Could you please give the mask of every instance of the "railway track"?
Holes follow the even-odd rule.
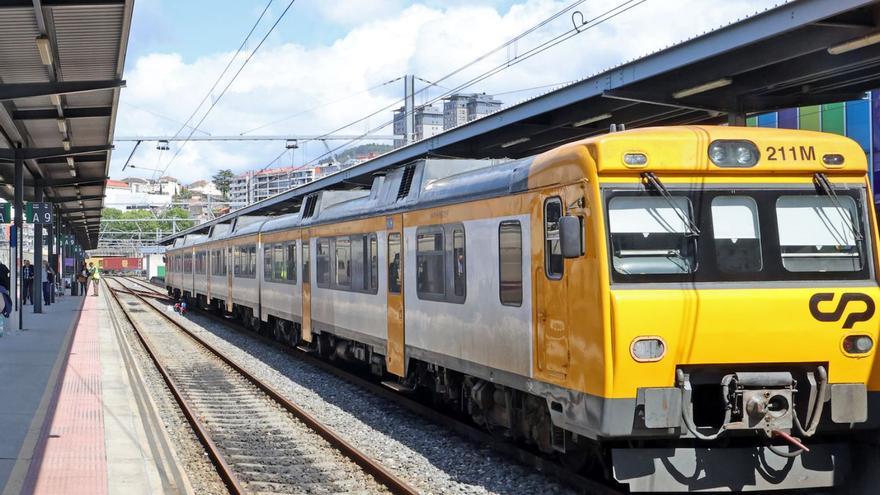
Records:
[[[404,408],[479,444],[488,446],[508,458],[551,476],[570,488],[585,494],[598,495],[619,495],[623,492],[605,484],[571,471],[553,460],[516,446],[462,421],[434,409],[420,402],[394,391],[345,369],[327,362],[299,349],[278,342],[270,338],[241,327],[228,319],[210,312],[199,312],[199,314],[221,323],[237,332],[246,334],[277,350],[338,377],[384,399],[394,402]],[[146,296],[166,301],[171,299],[157,286],[139,279],[126,277],[125,281],[130,282],[139,287],[138,291]]]
[[[178,323],[161,309],[148,301],[146,297],[158,297],[153,291],[136,289],[111,276],[106,280],[110,293],[153,361],[232,494],[307,493],[314,494],[373,493],[416,494],[416,490],[294,404]]]

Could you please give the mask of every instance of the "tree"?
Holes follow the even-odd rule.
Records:
[[[103,208],[102,213],[102,220],[141,220],[137,222],[114,222],[112,228],[113,232],[170,232],[175,225],[177,231],[189,228],[195,225],[195,221],[190,219],[188,210],[178,207],[173,207],[157,215],[148,209],[128,210],[122,210],[111,208]]]
[[[222,194],[224,199],[227,199],[230,188],[231,183],[235,176],[230,169],[219,170],[212,178],[212,181],[217,188]]]

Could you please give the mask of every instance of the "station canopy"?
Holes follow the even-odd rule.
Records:
[[[0,0],[0,178],[0,196],[11,201],[14,195],[14,160],[17,153],[24,161],[24,201],[33,201],[38,190],[43,192],[43,200],[57,205],[56,211],[71,228],[80,245],[87,249],[97,245],[106,180],[108,174],[120,89],[125,84],[121,79],[129,34],[134,0]]]

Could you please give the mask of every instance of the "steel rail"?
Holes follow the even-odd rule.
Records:
[[[105,278],[105,286],[111,295],[147,352],[175,399],[194,431],[199,438],[213,462],[219,475],[233,495],[241,495],[246,493],[233,472],[229,464],[223,456],[203,425],[185,399],[163,364],[146,336],[141,333],[138,326],[134,321],[125,305],[119,300],[116,289],[111,288]],[[138,296],[132,292],[121,291],[125,293]],[[114,279],[110,279],[119,284],[124,285]]]
[[[379,397],[390,401],[410,411],[452,431],[474,442],[486,445],[507,458],[557,479],[568,487],[589,495],[622,495],[623,491],[573,472],[552,460],[495,437],[489,433],[381,385],[318,358],[299,348],[285,344],[240,326],[235,321],[208,311],[200,311],[199,314],[224,325],[235,332],[257,339],[263,343],[285,354],[316,367]],[[152,292],[154,299],[172,300],[154,284],[130,277],[122,277]]]
[[[347,457],[362,468],[393,493],[399,495],[418,495],[418,491],[404,480],[398,477],[371,457],[347,441],[312,415],[297,405],[293,403],[272,387],[254,376],[213,346],[186,328],[173,318],[146,301],[144,297],[137,292],[133,292],[127,287],[122,292],[134,296],[184,333],[213,354],[309,427]],[[114,277],[110,278],[122,287],[126,286]]]

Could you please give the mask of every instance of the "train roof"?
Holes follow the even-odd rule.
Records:
[[[591,164],[599,174],[627,172],[637,174],[647,171],[684,171],[752,175],[763,173],[866,173],[867,166],[864,152],[856,142],[846,137],[827,133],[795,130],[720,126],[676,126],[645,128],[596,136],[568,144],[544,154],[517,160],[495,159],[423,159],[375,176],[370,190],[324,190],[307,195],[298,212],[276,217],[238,217],[230,232],[212,231],[211,239],[230,238],[401,212],[471,200],[512,194],[558,181],[557,160],[549,159],[553,154],[579,147],[590,148]],[[708,161],[708,146],[713,140],[748,140],[754,142],[762,155],[756,166],[749,168],[720,168]],[[814,161],[771,159],[763,154],[769,147],[816,147]],[[647,165],[636,168],[623,164],[623,155],[636,151],[648,155]],[[831,167],[823,164],[825,154],[840,154],[846,157],[844,165]],[[196,241],[187,236],[187,245],[207,240],[203,237]],[[681,146],[688,140],[695,146]]]

